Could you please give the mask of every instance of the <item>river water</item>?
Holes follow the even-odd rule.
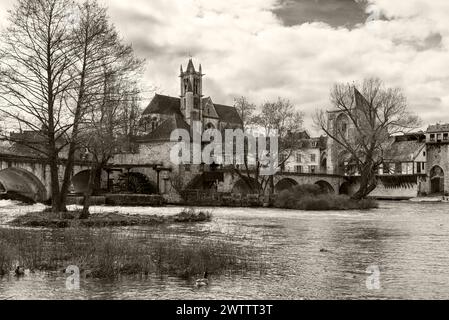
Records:
[[[10,276],[0,278],[0,299],[206,299],[417,299],[449,299],[449,204],[437,203],[381,202],[380,209],[365,211],[329,212],[308,212],[271,209],[229,208],[210,208],[214,215],[213,222],[191,225],[176,225],[174,230],[187,236],[212,234],[226,237],[226,231],[232,230],[243,234],[242,241],[248,238],[261,247],[266,269],[265,273],[228,274],[220,276],[212,275],[210,287],[197,289],[189,281],[166,277],[130,278],[113,281],[82,279],[79,290],[67,290],[66,277],[62,275],[33,274],[20,279]],[[23,206],[10,201],[0,201],[0,224],[4,224],[15,216],[31,210],[41,209],[40,206]],[[152,208],[117,208],[95,207],[93,212],[117,211],[140,214],[177,214],[182,208],[176,207]],[[380,270],[378,280],[379,288],[366,285],[376,274],[367,273],[367,269],[372,270]]]

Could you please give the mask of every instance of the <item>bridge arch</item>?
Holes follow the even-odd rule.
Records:
[[[47,199],[47,191],[43,183],[32,173],[24,169],[11,167],[0,171],[0,192],[21,199],[26,200],[30,200],[36,202],[45,202]]]
[[[346,181],[342,183],[339,189],[339,194],[344,195],[349,195],[350,193],[351,183],[347,181]]]
[[[88,186],[90,177],[90,170],[84,170],[74,175],[72,179],[73,191],[74,192],[79,194],[84,193],[88,190]]]
[[[327,192],[328,193],[335,193],[335,189],[334,188],[329,182],[322,180],[318,181],[315,184],[319,186],[322,190]]]
[[[445,191],[444,188],[444,178],[445,174],[443,169],[440,166],[436,165],[431,169],[430,174],[431,193],[442,193]]]
[[[250,180],[246,181],[241,178],[234,185],[232,191],[232,193],[243,194],[250,194],[260,192],[262,189],[262,187],[258,181],[257,181],[253,178],[245,178]],[[248,185],[249,183],[252,187],[251,189],[249,185]]]
[[[289,178],[284,178],[278,182],[275,186],[275,192],[277,193],[281,193],[282,191],[289,190],[298,185],[298,182],[293,179]]]

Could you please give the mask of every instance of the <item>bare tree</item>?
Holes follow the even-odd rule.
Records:
[[[392,142],[391,135],[408,132],[421,126],[419,118],[408,111],[406,99],[400,88],[386,88],[382,81],[376,78],[364,79],[362,86],[347,84],[336,84],[331,93],[331,101],[335,111],[343,114],[344,120],[333,125],[328,119],[328,113],[323,110],[317,112],[314,120],[317,126],[323,130],[336,144],[339,148],[349,154],[348,162],[356,167],[361,176],[360,181],[360,188],[352,197],[357,200],[364,198],[370,194],[377,186],[376,174],[383,163],[385,151]]]
[[[60,190],[58,168],[59,154],[66,145],[63,138],[72,127],[72,123],[66,113],[69,97],[68,93],[72,85],[72,77],[70,71],[74,64],[74,49],[71,39],[73,26],[71,12],[73,8],[72,2],[65,0],[18,0],[13,10],[9,12],[9,20],[10,24],[3,36],[0,48],[0,98],[2,115],[10,122],[17,125],[22,129],[35,133],[36,140],[28,141],[21,139],[14,141],[23,144],[48,160],[51,176],[51,190],[53,210],[57,211],[61,209],[59,196]]]
[[[73,123],[72,129],[66,140],[70,142],[64,178],[61,189],[60,197],[61,209],[65,211],[67,195],[70,187],[76,152],[80,146],[80,129],[87,113],[91,110],[93,105],[102,105],[108,92],[104,91],[105,71],[110,78],[129,69],[137,68],[143,62],[134,58],[131,46],[122,44],[119,36],[113,25],[109,23],[106,8],[102,7],[94,0],[88,0],[77,6],[78,23],[73,33],[72,41],[76,51],[76,62],[73,72],[74,84],[71,92],[73,101],[72,105]],[[128,94],[127,100],[133,98]],[[135,116],[135,112],[131,116]]]
[[[242,120],[243,124],[243,130],[245,130],[251,123],[252,122],[253,116],[256,110],[256,105],[252,103],[250,103],[246,97],[243,96],[238,98],[234,99],[234,106],[238,112]]]
[[[89,217],[89,213],[90,199],[94,191],[97,178],[113,156],[124,151],[128,151],[128,144],[130,140],[130,136],[137,128],[129,125],[137,122],[136,103],[139,99],[139,92],[136,81],[143,62],[134,58],[133,50],[124,53],[121,49],[121,45],[116,43],[108,49],[111,55],[116,55],[116,63],[112,65],[108,64],[104,64],[102,77],[103,79],[101,100],[90,106],[86,115],[86,120],[82,127],[83,134],[79,144],[88,150],[92,158],[88,189],[84,196],[83,211],[81,218],[86,219]]]
[[[263,104],[260,112],[251,118],[250,123],[255,127],[263,130],[266,137],[277,134],[279,139],[279,147],[278,154],[273,156],[283,155],[283,159],[279,164],[280,168],[290,157],[295,144],[293,133],[301,131],[303,123],[303,113],[295,110],[295,106],[287,99],[278,98],[276,102],[267,102]],[[236,168],[234,170],[245,183],[252,192],[257,193],[261,191],[265,193],[268,189],[272,194],[274,191],[274,176],[265,176],[261,175],[262,164],[259,158],[255,159],[255,163],[251,167],[247,154],[244,158],[244,169]]]

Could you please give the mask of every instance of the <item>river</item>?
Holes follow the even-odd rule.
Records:
[[[212,222],[193,225],[175,225],[175,231],[188,237],[211,234],[225,237],[225,231],[231,230],[243,234],[242,242],[249,238],[262,248],[263,259],[266,263],[266,273],[212,275],[210,287],[196,289],[189,281],[166,277],[129,278],[113,281],[82,279],[79,290],[67,290],[65,275],[32,274],[20,279],[10,276],[0,278],[0,299],[209,299],[399,299],[449,299],[449,204],[438,203],[382,202],[379,209],[367,211],[327,212],[309,212],[272,209],[228,208],[211,208],[214,217]],[[41,206],[24,206],[11,201],[0,201],[0,224],[4,224],[16,216],[31,210],[41,209]],[[140,214],[177,214],[182,208],[176,207],[152,208],[120,208],[94,207],[93,212],[117,211]],[[366,273],[369,267],[378,268],[380,289],[367,287],[367,280],[374,275]]]

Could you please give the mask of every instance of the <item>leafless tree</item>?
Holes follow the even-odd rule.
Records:
[[[247,98],[243,96],[238,98],[234,99],[234,106],[238,112],[242,120],[243,124],[243,128],[244,130],[251,124],[253,117],[254,114],[257,108],[255,104],[249,102]]]
[[[33,132],[36,138],[31,141],[14,141],[25,145],[47,159],[50,167],[53,209],[60,210],[60,189],[58,173],[59,154],[66,145],[64,137],[73,125],[66,112],[70,97],[68,93],[73,83],[73,78],[70,72],[74,65],[74,49],[71,37],[73,29],[72,2],[65,0],[18,0],[13,10],[9,12],[9,26],[3,35],[0,47],[0,105],[2,114],[10,123],[18,125],[22,129]]]
[[[72,41],[76,51],[76,63],[73,72],[74,84],[72,92],[73,107],[70,111],[73,115],[73,127],[66,139],[70,142],[65,173],[60,195],[61,208],[65,211],[66,200],[70,185],[75,159],[75,155],[81,144],[79,139],[80,129],[87,113],[97,105],[102,106],[106,95],[110,95],[104,88],[105,76],[112,78],[127,71],[140,67],[142,62],[134,58],[132,46],[123,44],[114,26],[109,23],[106,8],[101,6],[94,0],[88,0],[77,6],[77,13],[78,23],[73,33]],[[127,92],[126,100],[135,98],[139,95]],[[129,120],[137,114],[131,112]],[[131,108],[135,108],[135,104],[130,104]],[[91,118],[86,120],[91,123]]]
[[[345,121],[336,121],[335,126],[329,119],[329,113],[323,110],[317,112],[314,120],[317,126],[325,132],[336,144],[341,151],[346,151],[349,156],[348,162],[356,167],[361,176],[360,181],[360,188],[352,197],[357,200],[364,198],[370,194],[377,186],[376,174],[383,163],[385,151],[392,143],[391,135],[409,132],[419,127],[421,123],[418,117],[409,112],[406,99],[400,88],[387,88],[381,80],[376,78],[370,78],[363,81],[362,85],[342,84],[336,84],[331,93],[331,102],[335,111],[343,115]]]
[[[299,132],[302,128],[304,114],[295,110],[295,106],[287,99],[278,98],[276,102],[267,102],[262,105],[260,112],[252,116],[250,122],[253,127],[263,130],[266,137],[269,137],[274,134],[278,135],[279,143],[279,149],[277,154],[272,156],[282,156],[282,161],[278,162],[280,168],[290,157],[295,144],[293,133]],[[252,192],[256,193],[270,191],[270,194],[274,192],[274,176],[265,176],[261,175],[262,164],[259,158],[255,159],[254,163],[251,167],[248,155],[244,157],[244,169],[239,168],[234,168],[234,170],[245,183]]]

